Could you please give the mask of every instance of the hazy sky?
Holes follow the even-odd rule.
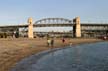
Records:
[[[48,17],[60,17],[69,19],[73,19],[74,17],[79,16],[81,17],[81,22],[100,22],[104,23],[108,22],[108,0],[0,0],[0,25],[17,24],[25,24],[27,20],[28,17],[33,17],[35,23],[36,19],[37,20]]]

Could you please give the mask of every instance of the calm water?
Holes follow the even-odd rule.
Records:
[[[57,52],[53,52],[45,55],[40,58],[39,60],[35,59],[36,57],[35,55],[33,59],[32,57],[30,60],[30,58],[23,61],[18,64],[12,71],[108,71],[108,42],[100,42],[98,43],[90,44],[86,44],[75,46],[70,47],[66,49],[55,51]],[[27,63],[28,62],[30,63]]]

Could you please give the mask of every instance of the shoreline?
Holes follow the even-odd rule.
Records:
[[[0,47],[0,50],[3,50],[1,51],[0,52],[0,67],[1,65],[0,71],[8,71],[16,65],[17,63],[25,58],[29,57],[30,56],[41,52],[44,51],[51,49],[51,47],[47,47],[46,42],[48,40],[44,39],[0,39],[0,43],[1,41],[0,45],[2,45],[2,47]],[[71,42],[72,44],[72,46],[81,44],[90,43],[99,42],[104,40],[96,39],[83,39],[79,38],[81,39],[66,39],[66,43],[64,45],[61,41],[61,39],[56,39],[55,42],[55,46],[52,48],[62,48],[68,45],[68,47]]]

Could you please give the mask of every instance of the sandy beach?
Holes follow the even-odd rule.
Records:
[[[47,39],[43,38],[38,38],[32,39],[22,38],[14,39],[16,38],[12,39],[14,38],[9,38],[5,39],[0,39],[0,71],[8,71],[13,67],[14,67],[16,63],[20,61],[24,58],[29,57],[29,56],[37,53],[43,51],[50,49],[52,47],[48,47],[47,44]],[[70,43],[73,45],[84,43],[89,43],[101,41],[103,40],[95,39],[83,39],[85,38],[74,39],[70,38],[72,39],[67,38],[69,39],[64,39],[67,41],[64,43],[62,43],[61,38],[57,39],[58,38],[54,39],[54,47],[52,48],[62,48],[62,47],[70,45]]]

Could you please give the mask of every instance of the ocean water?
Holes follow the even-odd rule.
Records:
[[[12,71],[108,71],[108,42],[97,42],[99,43],[85,44],[79,45],[69,46],[69,48],[64,49],[53,52],[52,52],[41,57],[39,60],[35,59],[36,57],[33,58],[28,60],[28,61],[26,60],[23,64],[23,62],[18,64],[15,68],[12,69]],[[27,62],[30,62],[31,59],[31,63],[28,64]],[[32,61],[33,59],[33,63]]]

